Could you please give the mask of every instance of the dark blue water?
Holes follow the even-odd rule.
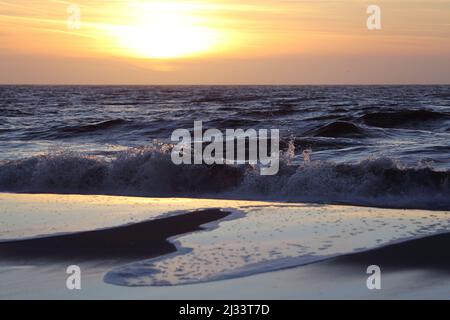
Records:
[[[219,197],[298,201],[335,202],[383,206],[441,208],[450,208],[450,86],[163,86],[121,87],[67,86],[0,86],[0,191],[122,194],[126,195]],[[284,154],[280,173],[273,177],[260,177],[257,170],[247,166],[174,166],[170,160],[170,136],[173,130],[180,128],[192,129],[194,120],[203,120],[205,128],[229,129],[233,128],[280,129]],[[311,161],[305,161],[302,151],[311,149]]]

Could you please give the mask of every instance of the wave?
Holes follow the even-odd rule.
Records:
[[[220,92],[213,92],[200,97],[195,97],[190,100],[191,103],[219,103],[250,102],[255,101],[261,99],[262,95],[255,94],[235,94]]]
[[[243,110],[238,110],[242,116],[260,118],[265,119],[268,117],[282,117],[294,114],[299,111],[296,105],[292,103],[274,103],[270,108],[266,108],[252,109],[241,111]]]
[[[226,119],[218,119],[212,120],[205,122],[205,126],[213,128],[225,128],[229,129],[234,128],[239,128],[252,126],[256,126],[259,122],[255,120],[244,119],[238,118],[228,118]]]
[[[424,165],[409,166],[393,159],[385,158],[371,158],[352,164],[340,164],[323,161],[303,162],[299,165],[292,165],[292,154],[283,153],[278,174],[274,176],[260,176],[257,166],[210,165],[174,165],[170,157],[171,145],[161,145],[119,152],[111,159],[67,152],[62,152],[33,157],[26,159],[0,162],[0,191],[8,192],[55,193],[99,194],[165,197],[179,196],[194,197],[214,197],[223,198],[302,202],[343,203],[384,207],[407,208],[450,209],[450,171],[436,171]]]
[[[314,130],[307,133],[314,136],[325,137],[336,137],[359,136],[363,136],[368,135],[368,132],[362,128],[352,123],[348,122],[340,121],[336,121]]]
[[[384,128],[401,128],[403,127],[408,128],[413,122],[416,128],[417,123],[423,123],[428,121],[445,120],[450,118],[450,114],[429,110],[422,109],[424,110],[405,110],[393,112],[381,112],[365,114],[361,119],[367,125]]]
[[[24,138],[33,139],[59,139],[72,138],[78,136],[82,136],[87,134],[104,133],[110,133],[116,129],[121,129],[128,125],[132,129],[139,129],[144,126],[138,123],[118,118],[94,123],[86,124],[74,125],[70,126],[68,125],[60,127],[59,126],[49,127],[48,126],[37,129],[31,129],[28,131],[24,132]]]
[[[2,109],[2,112],[1,117],[18,117],[29,116],[33,115],[33,112],[15,109],[6,107],[7,108]],[[8,101],[3,102],[7,105],[8,105],[12,102]]]
[[[300,150],[309,149],[316,151],[328,150],[345,148],[358,146],[359,145],[363,145],[362,142],[346,139],[345,137],[341,138],[322,137],[318,136],[317,137],[311,136],[305,137],[300,137],[285,139],[282,138],[280,141],[280,148],[283,150],[287,150],[292,144],[296,150]]]
[[[128,123],[128,121],[118,118],[120,119],[114,119],[86,125],[66,127],[60,129],[60,132],[65,133],[90,133],[95,131],[104,130],[110,129],[119,126],[121,126]]]

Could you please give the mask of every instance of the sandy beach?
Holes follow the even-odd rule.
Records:
[[[446,288],[450,282],[449,271],[450,257],[444,248],[450,243],[450,237],[446,232],[450,223],[449,212],[441,211],[382,209],[360,207],[275,203],[245,201],[177,199],[60,195],[1,194],[0,284],[0,299],[289,299],[374,299],[395,298],[448,299]],[[82,271],[82,290],[70,291],[65,286],[67,265],[79,265]],[[366,285],[368,266],[376,264],[382,269],[381,290],[369,290]],[[37,221],[32,230],[27,226],[31,218]]]

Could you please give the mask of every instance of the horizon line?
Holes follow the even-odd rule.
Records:
[[[374,84],[366,83],[322,83],[324,84],[316,83],[312,83],[308,84],[304,83],[283,83],[279,84],[275,83],[271,84],[243,83],[232,84],[226,83],[207,84],[207,83],[194,84],[182,83],[184,84],[168,83],[154,84],[124,83],[120,84],[114,83],[109,84],[107,83],[62,83],[58,84],[52,83],[0,83],[0,86],[450,86],[450,82],[448,83],[372,83]]]

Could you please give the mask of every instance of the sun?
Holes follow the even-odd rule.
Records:
[[[165,59],[188,57],[195,56],[210,51],[217,43],[219,35],[218,31],[208,26],[206,19],[195,15],[195,7],[181,2],[152,2],[139,3],[133,7],[133,12],[131,20],[128,24],[117,26],[113,31],[113,35],[121,51],[127,55],[144,58]]]

